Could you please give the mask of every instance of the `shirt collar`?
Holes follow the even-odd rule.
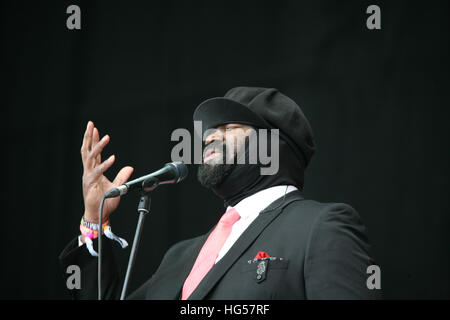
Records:
[[[240,215],[242,220],[256,215],[257,215],[274,201],[288,193],[298,189],[294,186],[290,185],[279,185],[262,190],[242,200],[233,207]],[[233,208],[230,205],[227,209]]]

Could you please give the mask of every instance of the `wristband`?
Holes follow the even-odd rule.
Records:
[[[80,225],[80,231],[83,236],[85,240],[86,246],[88,250],[92,256],[98,256],[98,253],[94,250],[93,245],[93,241],[91,240],[98,238],[98,233],[99,225],[97,224],[84,221],[82,217]],[[108,220],[102,224],[102,234],[105,234],[106,237],[119,243],[122,248],[127,248],[128,244],[126,240],[115,235],[112,231],[110,225]]]
[[[85,221],[83,216],[81,220],[80,224],[89,229],[94,230],[98,230],[99,228],[97,223],[89,222]],[[108,225],[109,225],[109,220],[107,219],[103,224],[103,226]]]

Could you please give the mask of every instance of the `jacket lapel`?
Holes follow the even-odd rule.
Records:
[[[188,299],[189,300],[199,300],[204,299],[209,292],[222,277],[225,273],[236,261],[244,252],[256,239],[259,235],[283,210],[282,210],[285,206],[293,201],[303,199],[301,196],[299,191],[293,191],[286,195],[286,196],[276,200],[260,213],[258,217],[253,222],[244,232],[223,258],[213,267],[196,288]],[[190,273],[190,268],[186,276]]]
[[[167,298],[177,300],[181,299],[181,293],[184,283],[190,272],[193,266],[200,251],[209,235],[213,229],[212,229],[207,233],[200,237],[190,251],[191,252],[189,260],[185,262],[182,269],[178,271],[175,277],[174,282],[177,284],[172,288],[176,289],[172,291],[173,296]]]

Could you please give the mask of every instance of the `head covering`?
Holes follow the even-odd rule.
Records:
[[[279,185],[294,185],[303,190],[304,182],[304,172],[315,150],[315,146],[311,126],[299,106],[292,100],[274,88],[236,87],[228,91],[224,97],[211,98],[201,103],[194,112],[193,121],[202,121],[202,136],[206,130],[230,123],[240,123],[250,125],[256,128],[273,129],[279,129],[279,171],[273,175],[260,175],[260,164],[236,164],[231,172],[220,185],[212,188],[215,193],[224,200],[224,206],[233,206],[246,197],[269,187]],[[248,146],[246,142],[246,156],[248,156]]]
[[[218,97],[209,99],[201,103],[194,112],[193,117],[193,121],[202,121],[202,127],[203,131],[228,123],[239,123],[251,125],[257,128],[276,129],[280,129],[280,137],[287,142],[299,159],[307,166],[315,150],[315,145],[312,130],[309,122],[300,108],[294,101],[274,88],[244,87],[237,87],[229,90],[224,97]]]

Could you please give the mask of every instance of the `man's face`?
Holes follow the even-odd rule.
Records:
[[[203,154],[203,163],[212,166],[219,164],[230,164],[235,163],[238,152],[244,149],[246,141],[251,131],[252,127],[244,124],[233,123],[231,124],[221,125],[214,129],[212,129],[205,139],[205,146]]]
[[[241,155],[245,149],[245,143],[253,128],[250,126],[237,123],[232,123],[230,124],[222,125],[210,130],[206,133],[205,146],[203,153],[203,164],[199,166],[198,175],[198,179],[203,186],[208,187],[213,187],[220,184],[232,170],[236,161],[237,155]]]

